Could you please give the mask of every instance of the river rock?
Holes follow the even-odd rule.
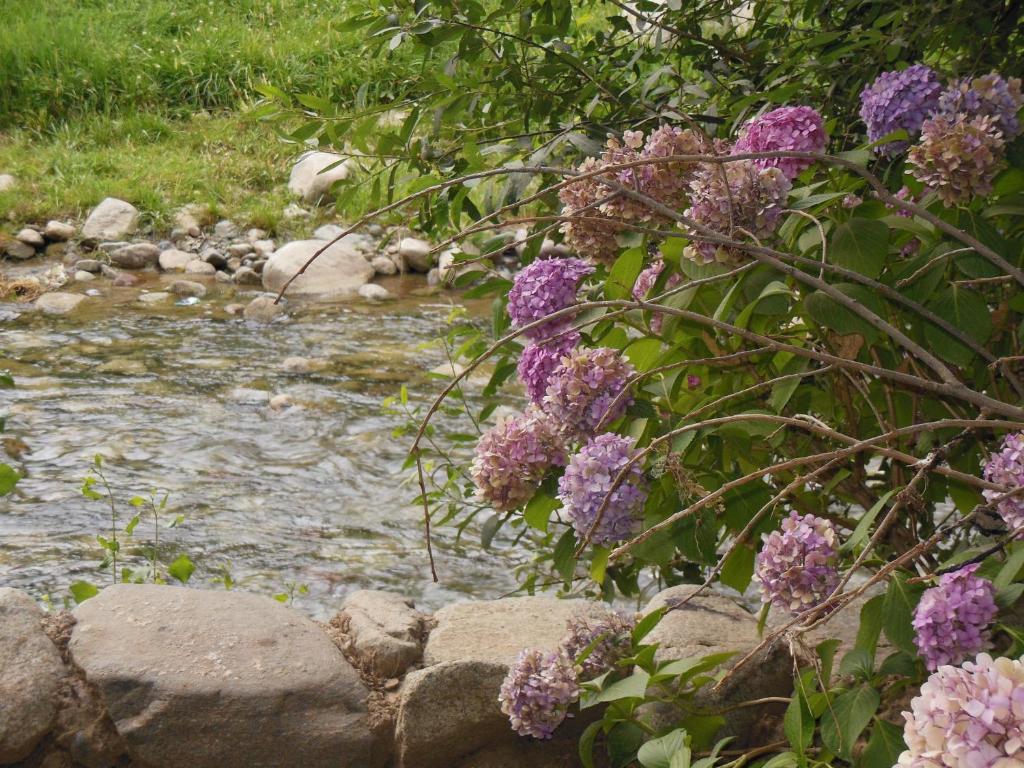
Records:
[[[269,257],[276,249],[275,241],[267,239],[262,239],[254,242],[253,245],[254,251],[258,256],[265,257]]]
[[[167,301],[173,296],[168,292],[150,292],[146,293],[143,293],[138,296],[138,301],[145,304],[150,305],[162,303]]]
[[[90,259],[81,259],[75,262],[74,268],[79,271],[84,271],[96,274],[99,274],[102,270],[102,265],[98,260]]]
[[[124,269],[142,269],[158,263],[160,252],[156,245],[146,242],[139,242],[117,248],[110,253],[110,260],[113,265]]]
[[[377,275],[381,275],[388,276],[398,274],[398,268],[394,261],[388,257],[383,255],[379,255],[372,258],[370,263]]]
[[[65,315],[71,313],[86,299],[85,295],[66,292],[50,292],[42,295],[35,302],[35,307],[40,310],[45,314],[52,315]]]
[[[114,198],[106,198],[91,212],[83,226],[82,231],[83,239],[93,241],[105,241],[118,240],[135,232],[137,227],[140,214],[138,210],[128,202]]]
[[[212,275],[217,271],[214,265],[198,259],[194,259],[185,265],[184,272],[188,274],[207,275]]]
[[[706,590],[677,609],[668,611],[644,642],[660,644],[656,656],[658,660],[688,658],[731,652],[735,655],[719,667],[727,670],[761,642],[756,618],[727,597]],[[793,662],[785,645],[780,643],[766,649],[739,670],[718,690],[708,686],[699,691],[692,702],[695,708],[717,711],[751,700],[767,697],[788,697],[792,691]],[[719,737],[733,736],[738,746],[760,743],[769,735],[784,710],[784,705],[773,704],[759,707],[744,707],[731,712]],[[664,590],[653,597],[647,607],[647,611],[678,604],[699,588],[693,585],[681,585]],[[650,707],[651,723],[657,725],[666,725],[679,715],[667,707]]]
[[[293,405],[293,399],[290,394],[281,393],[271,397],[268,404],[271,410],[280,411],[290,407]]]
[[[294,203],[291,203],[282,210],[282,218],[287,221],[292,221],[309,218],[311,213],[300,206]]]
[[[12,189],[17,185],[17,180],[13,175],[7,174],[0,174],[0,192],[4,192]]]
[[[32,258],[36,253],[35,248],[17,239],[4,237],[0,239],[0,249],[7,257],[18,260],[22,260]]]
[[[224,239],[228,239],[237,236],[239,232],[238,226],[231,220],[224,219],[217,222],[214,227],[214,235],[219,238]]]
[[[330,624],[340,628],[344,648],[359,667],[369,674],[381,680],[400,677],[421,658],[423,637],[425,633],[425,616],[416,610],[412,601],[395,594],[374,590],[359,590],[347,596],[338,615]]]
[[[185,296],[204,297],[208,291],[205,286],[197,282],[184,280],[179,280],[172,283],[169,287],[171,293],[180,296]]]
[[[509,743],[486,747],[458,762],[454,768],[522,768],[527,765],[531,768],[578,768],[579,764],[577,743],[574,739],[560,738],[556,736],[554,740],[544,741],[522,738],[513,744]]]
[[[45,245],[45,240],[42,234],[36,230],[31,228],[22,228],[16,235],[17,240],[36,249],[42,249]]]
[[[172,248],[163,251],[159,254],[158,263],[161,270],[168,271],[184,271],[187,264],[196,259],[195,254]]]
[[[362,298],[373,301],[377,301],[386,300],[392,298],[392,294],[384,287],[373,283],[367,283],[358,288],[358,295]]]
[[[406,237],[401,239],[398,245],[398,254],[402,259],[408,270],[426,274],[433,266],[433,259],[429,254],[433,247],[429,242],[416,238]]]
[[[234,282],[240,285],[262,285],[262,276],[255,271],[251,266],[241,266],[234,272]]]
[[[54,242],[65,242],[75,237],[76,229],[74,225],[56,220],[49,220],[45,226],[44,231],[44,235],[47,240]]]
[[[253,299],[245,308],[243,312],[243,316],[246,320],[267,323],[284,314],[284,307],[275,303],[274,297],[266,296],[260,296]]]
[[[58,652],[41,627],[42,612],[28,596],[19,590],[0,587],[0,765],[14,764],[27,757],[54,725],[57,713],[57,692],[64,676],[64,668]]]
[[[227,253],[232,257],[240,258],[251,254],[254,250],[254,246],[248,242],[241,243],[235,243],[227,247]]]
[[[288,288],[288,295],[328,299],[350,297],[363,285],[372,279],[375,271],[360,253],[343,243],[337,243],[328,248]],[[264,268],[262,279],[264,287],[269,291],[279,292],[290,278],[324,245],[323,241],[314,240],[292,241],[276,251],[270,258]]]
[[[96,279],[96,275],[92,272],[84,270],[78,270],[74,272],[73,278],[76,282],[88,282]]]
[[[144,362],[137,359],[123,358],[113,358],[98,366],[95,370],[100,373],[105,373],[128,376],[133,375],[142,375],[147,373],[147,368]]]
[[[350,172],[350,163],[344,157],[332,153],[313,151],[302,155],[291,170],[288,186],[289,191],[298,196],[308,203],[317,204],[333,201],[332,186],[338,181],[346,179]],[[335,167],[324,171],[331,166]]]
[[[151,585],[114,585],[78,607],[69,650],[90,683],[96,686],[133,762],[154,766],[187,764],[195,768],[255,768],[290,765],[306,768],[363,768],[383,763],[367,715],[367,690],[331,640],[316,624],[272,599],[253,594]]]

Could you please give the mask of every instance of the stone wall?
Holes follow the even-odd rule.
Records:
[[[526,597],[454,604],[428,616],[398,595],[365,590],[349,595],[330,624],[321,625],[265,596],[144,584],[111,586],[69,614],[45,615],[23,592],[0,588],[0,765],[52,768],[162,767],[182,765],[192,768],[513,768],[559,768],[577,765],[576,740],[588,721],[578,716],[562,725],[552,741],[540,742],[513,734],[497,703],[498,688],[515,656],[524,647],[556,650],[570,615],[607,612],[603,604],[546,597]],[[755,618],[724,597],[709,593],[668,614],[650,639],[661,643],[662,655],[678,657],[752,648],[758,642]],[[789,694],[792,662],[785,648],[775,648],[735,677],[726,691],[698,702],[701,707],[725,709],[742,700]],[[777,711],[746,706],[729,715],[728,733],[750,739],[777,725]],[[654,598],[649,609],[683,596],[693,587],[675,587]],[[669,720],[673,713],[651,713]]]

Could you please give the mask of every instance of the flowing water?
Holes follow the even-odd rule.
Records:
[[[95,539],[109,524],[109,507],[84,499],[79,490],[95,453],[105,457],[105,469],[121,502],[155,487],[171,494],[164,521],[185,515],[183,526],[161,530],[161,558],[165,563],[186,552],[198,566],[191,583],[211,587],[226,567],[237,588],[273,594],[295,590],[295,605],[320,617],[332,613],[343,594],[358,588],[392,588],[431,608],[465,594],[490,598],[515,588],[511,562],[474,544],[458,547],[447,530],[436,532],[440,585],[430,581],[419,509],[410,503],[415,493],[402,466],[409,440],[390,435],[402,419],[382,412],[381,401],[405,383],[422,402],[442,386],[426,372],[443,362],[438,352],[419,348],[438,334],[450,309],[447,298],[411,296],[423,281],[409,277],[385,284],[401,298],[379,307],[360,304],[304,309],[288,320],[261,326],[227,314],[227,301],[246,302],[251,296],[205,298],[193,306],[146,306],[137,302],[138,289],[112,289],[106,281],[87,283],[102,292],[67,318],[45,317],[21,305],[0,304],[0,366],[14,374],[16,389],[0,391],[0,414],[7,413],[7,460],[26,475],[12,495],[0,500],[0,583],[61,602],[71,582],[85,580],[102,585],[111,575],[96,569],[102,553]],[[327,359],[327,369],[301,375],[283,370],[282,361],[291,356]],[[267,407],[266,396],[288,393],[297,406],[279,412]],[[153,525],[141,522],[132,539],[148,545]],[[141,564],[141,555],[128,544],[128,564]],[[121,504],[121,526],[130,518],[128,504]]]

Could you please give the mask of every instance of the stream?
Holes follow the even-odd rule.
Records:
[[[427,372],[443,362],[439,351],[419,346],[437,336],[456,297],[413,295],[425,285],[420,277],[393,278],[384,283],[399,299],[378,306],[359,303],[303,309],[285,321],[258,325],[227,313],[228,302],[245,303],[254,295],[208,283],[209,295],[193,305],[144,305],[137,300],[140,289],[154,291],[174,278],[150,274],[139,288],[113,288],[107,280],[66,286],[63,290],[100,292],[68,317],[48,317],[22,304],[0,304],[0,366],[14,375],[16,389],[0,391],[0,413],[7,413],[7,461],[25,475],[12,494],[0,500],[0,586],[17,587],[58,604],[66,601],[71,582],[110,583],[110,572],[97,570],[103,552],[95,539],[109,530],[110,507],[84,498],[79,490],[96,453],[104,456],[104,469],[120,502],[120,526],[131,518],[128,498],[157,489],[170,495],[160,531],[160,558],[164,565],[185,552],[198,566],[189,584],[224,589],[215,579],[228,572],[235,588],[270,594],[292,593],[295,606],[321,618],[332,615],[343,595],[359,587],[398,590],[430,609],[463,596],[495,597],[514,589],[513,562],[499,553],[483,551],[476,540],[457,546],[449,529],[434,532],[440,584],[431,582],[424,544],[421,510],[410,503],[416,492],[402,466],[410,439],[391,437],[401,418],[383,413],[380,401],[408,383],[411,399],[422,404],[443,386]],[[149,545],[153,521],[144,518],[123,548],[129,566],[142,565],[139,545]],[[313,373],[287,372],[281,362],[292,356],[325,359],[328,367]],[[285,392],[295,405],[279,410],[268,407],[267,398]],[[178,528],[164,527],[179,514],[186,518]]]

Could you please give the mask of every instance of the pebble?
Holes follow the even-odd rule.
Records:
[[[74,280],[80,282],[86,282],[91,281],[96,279],[96,274],[90,271],[82,270],[77,270],[74,274]]]
[[[131,245],[131,243],[124,241],[105,241],[107,242],[102,242],[98,245],[98,249],[106,253],[110,253],[120,248]]]
[[[260,322],[270,322],[284,313],[284,306],[274,303],[274,298],[269,296],[259,296],[252,300],[244,310],[243,315],[245,319]]]
[[[216,223],[214,227],[214,235],[219,238],[226,239],[234,237],[238,234],[238,226],[232,221],[225,219]]]
[[[246,239],[251,243],[265,239],[268,233],[264,230],[259,228],[251,228],[246,233]]]
[[[233,279],[232,275],[227,272],[223,271],[216,271],[215,278],[216,282],[223,283],[232,283]]]
[[[287,358],[282,362],[282,367],[285,372],[292,373],[310,373],[325,370],[329,365],[329,361],[321,358],[309,358],[296,356]]]
[[[233,257],[242,257],[255,251],[254,246],[250,243],[236,243],[229,246],[227,249],[228,254]]]
[[[370,261],[377,275],[397,275],[398,269],[393,260],[384,255],[380,255],[375,257]]]
[[[254,250],[259,256],[268,257],[276,250],[276,246],[275,241],[267,239],[258,240],[253,243]]]
[[[22,260],[32,258],[36,252],[34,247],[18,240],[11,240],[3,244],[4,253],[11,258]]]
[[[225,305],[224,309],[226,313],[233,316],[240,314],[244,311],[245,307],[244,305],[236,303]]]
[[[233,278],[236,283],[240,285],[262,285],[262,279],[252,267],[244,266],[236,270]]]
[[[230,392],[231,399],[239,402],[254,403],[268,402],[270,399],[270,393],[264,390],[260,390],[244,387],[237,387]]]
[[[160,253],[158,262],[161,269],[165,271],[182,271],[186,267],[188,263],[196,259],[195,255],[179,249],[169,248]]]
[[[227,265],[227,257],[222,253],[213,249],[206,249],[201,255],[201,259],[212,266],[216,269],[224,269]]]
[[[282,393],[272,397],[269,402],[269,407],[274,410],[282,410],[293,405],[293,400],[290,395]]]

